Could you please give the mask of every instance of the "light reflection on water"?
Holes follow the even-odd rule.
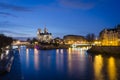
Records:
[[[63,71],[63,66],[64,64],[63,59],[64,61],[63,54],[64,56],[63,52],[63,49],[56,49],[56,69],[59,71]]]
[[[108,76],[108,78],[107,78],[108,80],[119,80],[117,78],[116,64],[115,64],[116,62],[115,62],[115,58],[114,57],[109,57],[109,58],[107,58],[106,62],[104,62],[105,60],[102,59],[106,59],[102,55],[97,55],[94,57],[94,74],[95,74],[94,76],[95,76],[95,80],[107,80],[105,79],[105,76]],[[107,72],[109,74],[105,75],[104,73]],[[103,66],[106,66],[104,68],[106,67],[106,69],[103,69]],[[103,71],[103,70],[106,70],[106,71]],[[105,63],[107,63],[105,64]],[[106,65],[107,64],[107,65]]]
[[[84,75],[84,70],[85,72],[86,66],[86,56],[85,51],[81,50],[83,49],[75,48],[69,48],[67,54],[68,52],[68,72],[69,76],[72,76],[73,75],[77,77],[78,79],[78,76]],[[81,74],[82,72],[83,74]],[[76,74],[77,73],[79,74]]]
[[[116,73],[116,68],[115,59],[112,57],[111,56],[108,60],[108,70],[109,80],[117,80],[117,74],[116,76],[117,71]]]
[[[102,67],[103,69],[103,57],[100,55],[98,55],[94,57],[94,70],[95,76],[95,80],[103,80]]]
[[[29,66],[29,49],[27,47],[26,52],[26,64],[28,68]]]
[[[70,48],[68,49],[63,49],[47,50],[43,51],[45,50],[30,49],[26,49],[26,51],[24,54],[24,49],[20,49],[21,59],[23,74],[28,76],[24,76],[25,78],[25,80],[27,79],[27,80],[35,78],[35,77],[39,79],[46,80],[63,80],[61,79],[67,80],[71,79],[72,80],[118,80],[119,78],[120,77],[116,75],[120,75],[120,73],[117,72],[118,67],[116,67],[117,61],[120,61],[115,59],[117,58],[111,57],[106,57],[101,55],[97,55],[93,56],[87,54],[86,51],[81,48]],[[31,76],[30,76],[31,74],[35,74]],[[24,61],[24,60],[26,60],[25,64]],[[31,77],[33,78],[29,78],[29,76]],[[52,78],[57,77],[54,79]],[[26,57],[23,56],[27,55],[26,56]],[[59,79],[57,78],[58,76],[59,78]]]
[[[34,66],[36,70],[39,70],[39,49],[38,51],[35,47],[34,50]]]

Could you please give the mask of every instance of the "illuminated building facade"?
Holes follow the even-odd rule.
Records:
[[[64,39],[63,37],[65,44],[83,44],[87,42],[87,41],[83,36],[75,35],[66,35],[65,37],[64,35]]]
[[[100,37],[102,47],[103,46],[116,46],[120,45],[120,26],[115,27],[117,28],[111,29],[105,29],[100,32]]]
[[[44,28],[44,29],[43,33],[41,29],[38,29],[37,33],[37,37],[38,41],[43,42],[50,42],[52,39],[52,33],[49,33],[47,29],[48,28]]]

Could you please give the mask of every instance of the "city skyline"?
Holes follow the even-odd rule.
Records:
[[[9,36],[16,37],[36,37],[36,33],[38,28],[40,28],[42,29],[46,26],[50,33],[51,32],[56,37],[61,37],[68,34],[82,35],[84,36],[88,34],[89,33],[93,33],[97,35],[99,34],[99,32],[105,28],[112,28],[118,24],[120,23],[120,8],[119,10],[120,4],[119,6],[120,1],[116,0],[117,1],[111,0],[105,0],[107,1],[101,0],[90,0],[92,1],[86,0],[1,0],[0,3],[0,33],[3,33]]]

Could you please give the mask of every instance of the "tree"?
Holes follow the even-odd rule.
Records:
[[[0,34],[0,49],[7,46],[7,45],[11,45],[12,42],[13,42],[13,39],[11,37],[8,37],[2,34]],[[0,50],[0,51],[2,51]]]
[[[26,41],[30,43],[31,44],[32,44],[32,40],[29,38],[28,37]]]
[[[86,35],[86,37],[87,41],[91,44],[94,42],[95,38],[95,34],[94,33],[90,33]]]
[[[30,42],[31,41],[30,38],[26,38],[28,39],[25,41]]]
[[[32,40],[33,44],[35,42],[37,42],[37,40],[38,39],[34,38]]]

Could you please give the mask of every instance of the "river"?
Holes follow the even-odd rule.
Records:
[[[79,48],[60,49],[48,50],[43,50],[31,49],[25,47],[25,46],[21,46],[23,47],[20,47],[18,53],[15,54],[19,54],[19,62],[17,62],[18,60],[16,59],[16,62],[14,59],[14,63],[12,67],[11,72],[4,76],[5,77],[10,77],[8,78],[4,78],[2,79],[15,80],[120,80],[120,58],[116,58],[111,56],[106,56],[98,55],[92,56],[87,53],[86,50]],[[12,77],[10,76],[12,73]],[[17,69],[15,68],[17,67]],[[16,72],[15,70],[16,69]]]

